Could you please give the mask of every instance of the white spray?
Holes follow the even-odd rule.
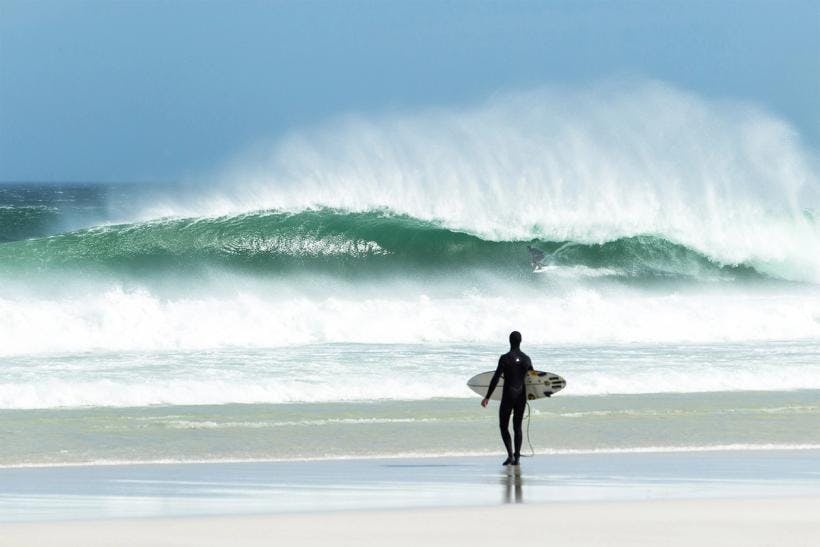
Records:
[[[142,216],[229,214],[260,209],[296,211],[323,206],[354,211],[387,209],[493,239],[544,239],[597,243],[640,234],[654,234],[696,250],[723,264],[747,263],[775,277],[812,282],[820,281],[820,227],[816,220],[820,190],[815,157],[803,147],[791,126],[754,106],[736,102],[708,100],[657,82],[629,82],[579,90],[549,88],[495,97],[473,108],[439,109],[372,117],[348,116],[316,129],[294,133],[270,148],[238,159],[222,174],[218,185],[149,208]]]

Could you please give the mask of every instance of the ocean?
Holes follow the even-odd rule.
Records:
[[[728,187],[724,180],[699,202],[636,186],[586,204],[565,190],[562,203],[514,199],[489,187],[420,187],[413,195],[365,184],[352,195],[297,190],[287,188],[271,197],[252,184],[242,191],[188,184],[7,184],[0,186],[0,466],[26,466],[115,462],[225,461],[500,454],[495,407],[484,410],[465,382],[474,374],[494,368],[512,330],[520,330],[535,367],[562,375],[568,387],[554,397],[531,402],[526,453],[799,449],[820,448],[820,230],[814,210],[794,206],[782,188]],[[534,273],[526,245],[545,251],[545,267]]]

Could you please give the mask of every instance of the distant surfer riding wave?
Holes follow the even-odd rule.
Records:
[[[545,266],[543,262],[545,256],[545,252],[530,245],[528,245],[527,248],[530,254],[531,262],[532,267],[533,271],[537,271]]]

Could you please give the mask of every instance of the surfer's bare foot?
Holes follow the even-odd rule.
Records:
[[[511,465],[513,462],[513,458],[510,456],[508,456],[506,460],[501,464],[504,466]]]
[[[511,465],[516,466],[520,465],[520,456],[515,456],[512,460]]]

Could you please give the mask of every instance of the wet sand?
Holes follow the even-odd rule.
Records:
[[[688,452],[567,454],[526,458],[518,469],[500,468],[498,457],[403,458],[276,462],[99,465],[0,469],[0,545],[269,545],[290,541],[299,545],[389,544],[464,545],[493,540],[542,545],[712,545],[808,545],[820,542],[820,454],[815,450],[766,450]]]

